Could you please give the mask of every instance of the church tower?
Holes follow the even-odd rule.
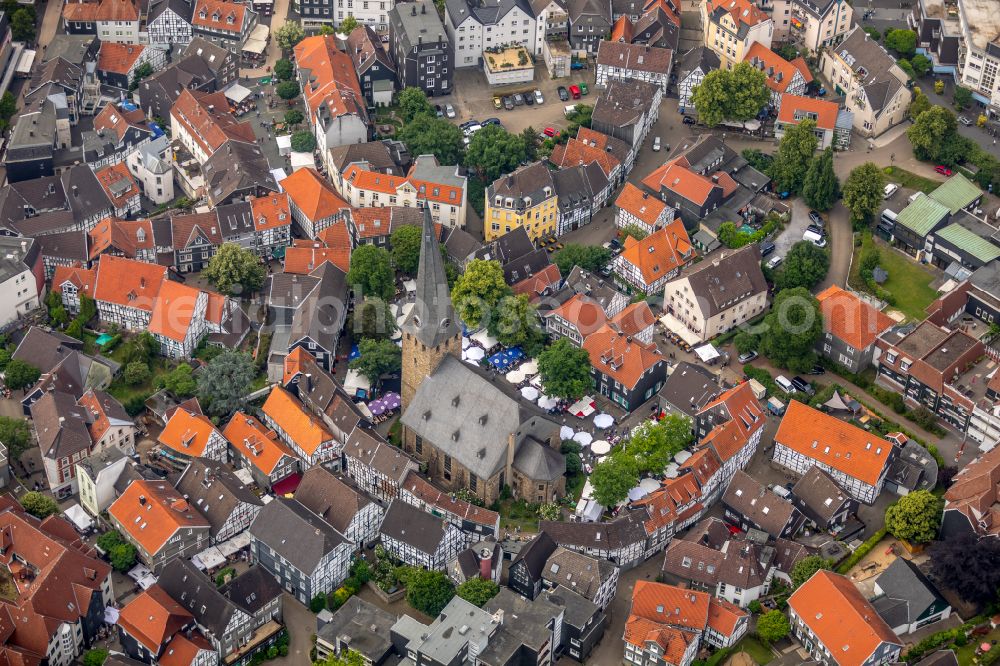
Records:
[[[439,243],[429,209],[425,207],[419,264],[414,307],[402,325],[402,404],[405,410],[423,379],[433,373],[443,358],[449,354],[460,357],[461,351],[461,329],[455,318]]]

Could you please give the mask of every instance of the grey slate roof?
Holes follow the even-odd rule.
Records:
[[[743,471],[737,470],[723,496],[723,502],[773,536],[778,537],[785,527],[793,518],[796,510],[790,502],[778,496]]]
[[[535,247],[523,226],[520,226],[504,234],[492,242],[481,247],[475,254],[475,258],[485,260],[496,260],[502,265],[509,263],[534,251]],[[524,172],[524,179],[516,175],[517,171],[510,175],[515,178],[515,186],[520,187],[525,180],[530,182],[530,176],[532,172]],[[526,170],[535,165],[529,165]],[[536,165],[544,164],[539,161]]]
[[[424,218],[422,230],[420,258],[416,281],[415,304],[402,326],[404,333],[415,336],[421,343],[431,348],[435,348],[445,341],[458,335],[460,331],[451,302],[443,261],[429,208],[424,208]]]
[[[66,198],[72,211],[78,220],[98,215],[105,215],[113,212],[113,206],[107,194],[90,167],[86,164],[80,164],[72,167],[61,175]]]
[[[321,466],[315,466],[305,472],[294,494],[294,499],[319,516],[340,532],[345,532],[354,516],[371,502],[366,496]]]
[[[92,442],[87,426],[90,416],[86,409],[77,405],[75,396],[62,392],[55,391],[46,393],[31,406],[31,415],[39,446],[43,457],[54,458],[69,457],[78,452],[88,450]]]
[[[85,262],[90,258],[87,249],[87,237],[85,231],[69,231],[39,236],[35,240],[43,256]],[[72,214],[67,211],[70,218]]]
[[[402,29],[398,34],[407,50],[416,46],[421,39],[426,43],[437,43],[440,38],[446,40],[447,35],[443,25],[439,18],[436,8],[431,0],[416,0],[415,2],[399,4],[390,10],[390,20]],[[411,13],[411,9],[416,9],[415,13]]]
[[[606,23],[610,24],[612,17],[610,2],[607,0],[568,0],[567,5],[567,11],[571,22],[576,23],[585,17],[590,17],[603,19]]]
[[[685,53],[682,57],[678,67],[678,80],[682,81],[694,71],[699,70],[704,74],[721,67],[721,62],[718,55],[711,49],[706,46],[700,46],[691,49]]]
[[[266,157],[257,145],[239,141],[229,140],[206,160],[202,168],[205,180],[207,195],[210,203],[218,204],[229,199],[242,191],[257,188],[265,188],[274,192],[279,191]]]
[[[253,566],[232,580],[221,588],[222,594],[242,609],[251,615],[256,613],[276,598],[281,597],[283,592],[281,587],[270,573],[261,566]]]
[[[418,469],[419,465],[415,460],[399,448],[391,445],[365,429],[357,428],[349,436],[344,448],[344,454],[361,462],[389,478],[401,483],[410,469]]]
[[[806,514],[813,520],[827,525],[833,517],[851,498],[827,472],[814,465],[796,482],[791,491],[796,500],[801,500],[806,510]]]
[[[588,599],[593,599],[602,585],[613,577],[617,568],[613,563],[604,558],[596,558],[562,547],[558,547],[548,558],[542,571],[542,578],[552,584],[556,584],[575,591]]]
[[[929,607],[937,602],[946,603],[931,581],[910,561],[900,557],[895,559],[875,580],[875,586],[884,593],[871,601],[880,616],[893,628],[906,624],[914,623]]]
[[[601,550],[622,548],[632,544],[645,541],[646,537],[644,522],[646,515],[644,511],[629,511],[614,520],[604,523],[564,522],[558,521],[539,521],[539,530],[547,532],[557,544],[592,548]]]
[[[558,426],[527,405],[512,397],[457,358],[449,355],[442,360],[433,374],[424,379],[402,417],[403,424],[445,454],[450,455],[481,479],[489,479],[505,464],[508,438],[513,435],[516,445],[528,435],[539,435],[539,439],[547,439]]]
[[[541,530],[527,545],[523,547],[511,563],[512,566],[523,560],[533,582],[541,578],[547,559],[559,548],[546,531]]]
[[[354,595],[339,609],[334,614],[332,620],[320,628],[317,633],[321,639],[331,644],[337,644],[339,638],[346,637],[351,649],[360,653],[375,663],[380,663],[380,658],[391,650],[390,630],[396,621],[396,616],[361,599]]]
[[[310,276],[320,279],[316,288],[311,291],[293,315],[289,339],[292,344],[308,337],[328,351],[334,351],[341,332],[340,325],[343,319],[343,312],[348,300],[348,288],[346,275],[341,269],[329,262],[325,262],[311,272]]]
[[[367,163],[367,170],[390,174],[401,175],[405,173],[401,167],[394,160],[388,146],[379,140],[365,143],[352,143],[334,147],[330,149],[330,159],[339,171],[343,171],[348,165],[359,163]],[[358,30],[366,26],[359,26]]]
[[[6,281],[24,272],[33,268],[40,254],[40,244],[33,239],[4,236],[0,236],[0,282]]]
[[[45,101],[40,110],[21,114],[15,125],[8,142],[7,155],[7,160],[26,160],[43,158],[52,154],[55,141],[56,114],[54,105],[50,101]]]
[[[904,84],[891,70],[895,67],[896,61],[878,42],[869,38],[860,25],[856,25],[838,46],[831,47],[844,61],[848,63],[859,76],[863,67],[864,74],[862,81],[865,94],[876,116],[880,115],[886,104]]]
[[[206,518],[210,525],[210,535],[216,536],[236,509],[243,503],[262,506],[260,499],[239,480],[227,465],[205,458],[194,458],[174,486],[196,510]]]
[[[593,121],[622,127],[637,124],[651,108],[652,102],[656,95],[657,89],[657,84],[636,80],[625,80],[611,79],[603,94],[599,96],[594,106],[592,117]]]
[[[753,244],[729,253],[723,251],[698,264],[681,278],[689,280],[691,287],[701,306],[704,316],[711,317],[731,307],[737,302],[767,291],[767,283],[760,266],[760,253],[758,245]]]
[[[450,259],[461,266],[482,248],[482,243],[473,236],[461,228],[456,226],[448,231],[445,243],[446,250]]]
[[[215,582],[204,573],[198,570],[190,561],[180,558],[176,558],[167,563],[156,583],[173,599],[193,615],[197,623],[206,628],[218,638],[223,636],[234,613],[240,612],[236,604],[222,594],[217,588]]]
[[[470,16],[483,26],[496,26],[508,14],[516,7],[520,8],[525,14],[532,16],[533,12],[526,0],[446,0],[447,16],[453,26],[458,27]]]
[[[421,510],[399,499],[395,499],[390,505],[385,514],[380,530],[381,534],[407,544],[426,554],[434,554],[445,535],[448,524],[442,519]]]
[[[658,394],[662,405],[673,408],[692,418],[707,404],[722,391],[715,376],[702,366],[682,361],[676,364]]]
[[[322,519],[294,500],[280,498],[266,504],[259,513],[249,530],[252,537],[267,545],[300,571],[308,574],[314,571],[323,557],[344,543],[349,543],[345,537]]]
[[[525,476],[530,479],[537,480],[554,481],[565,474],[566,468],[564,456],[550,447],[532,438],[526,438],[516,452],[512,465]]]

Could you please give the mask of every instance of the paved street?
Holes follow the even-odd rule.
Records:
[[[277,666],[300,666],[310,663],[310,652],[312,647],[311,636],[316,633],[316,616],[306,607],[289,594],[284,593],[282,598],[283,620],[288,630],[290,639],[288,656],[269,662]]]

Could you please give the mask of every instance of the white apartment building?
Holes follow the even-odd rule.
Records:
[[[156,204],[163,204],[172,201],[175,197],[172,164],[173,159],[169,138],[164,135],[149,143],[144,144],[138,149],[128,154],[126,162],[130,172],[137,181],[146,197]]]
[[[772,15],[774,19],[774,31],[773,38],[775,42],[792,42],[800,45],[812,53],[817,53],[820,49],[839,43],[851,28],[853,13],[853,9],[847,0],[775,0]]]
[[[537,23],[527,2],[520,0],[500,0],[496,2],[479,2],[475,0],[445,0],[445,29],[454,48],[454,67],[480,67],[483,62],[483,50],[516,45],[524,46],[532,53],[540,53],[536,30]]]
[[[40,307],[41,297],[44,292],[44,279],[40,245],[30,238],[4,237],[0,240],[0,251],[4,255],[0,263],[0,325],[5,325]]]

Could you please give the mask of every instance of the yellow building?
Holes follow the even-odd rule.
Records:
[[[770,16],[759,8],[750,0],[704,0],[701,5],[702,21],[705,45],[716,53],[721,59],[723,68],[731,69],[737,64],[744,61],[746,53],[754,43],[760,43],[770,49],[774,24]]]
[[[491,241],[519,227],[523,226],[532,240],[556,234],[558,211],[558,199],[552,174],[544,162],[534,162],[494,181],[486,190],[484,229],[486,242]]]

